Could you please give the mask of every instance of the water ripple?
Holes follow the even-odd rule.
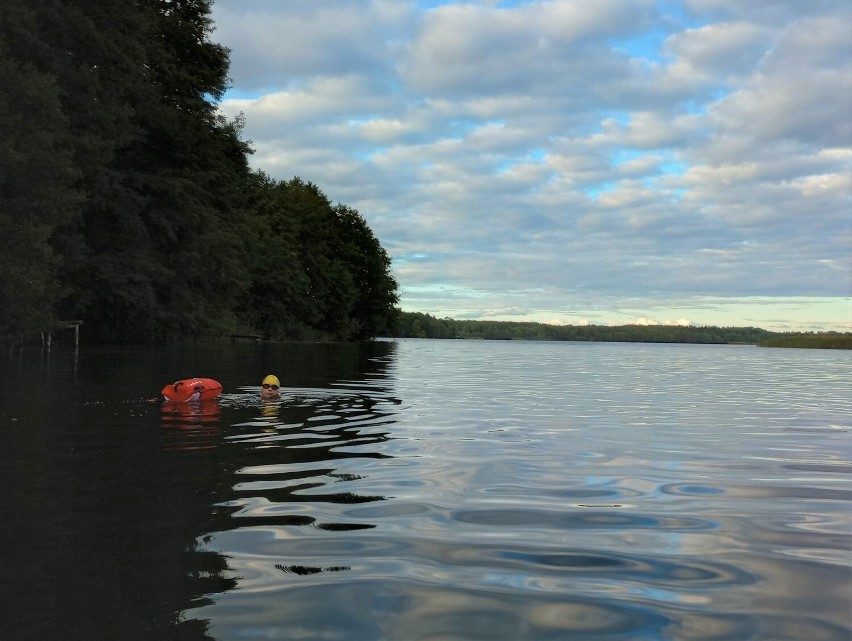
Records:
[[[498,345],[414,342],[395,360],[381,362],[389,374],[337,381],[328,389],[299,389],[283,400],[273,416],[251,415],[252,405],[234,407],[247,415],[228,426],[222,439],[240,460],[231,485],[216,505],[224,517],[199,543],[199,549],[225,557],[237,586],[195,613],[214,622],[224,638],[238,638],[237,630],[281,638],[423,639],[650,641],[840,641],[852,637],[848,613],[850,505],[849,403],[835,395],[825,403],[826,380],[839,389],[845,364],[806,359],[785,369],[787,354],[722,347]]]
[[[604,529],[615,528],[646,529],[680,531],[715,528],[716,524],[712,521],[694,517],[663,517],[629,513],[605,511],[567,513],[544,510],[533,510],[521,508],[512,509],[471,509],[453,511],[453,519],[459,522],[490,526],[507,526],[516,528],[579,529]]]

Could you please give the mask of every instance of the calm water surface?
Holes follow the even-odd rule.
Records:
[[[130,639],[489,640],[695,640],[840,641],[852,638],[852,352],[719,346],[411,340],[360,345],[294,344],[218,344],[157,350],[33,348],[9,356],[0,375],[0,577],[0,639]],[[218,403],[171,405],[153,400],[164,383],[190,376],[216,377],[226,388]],[[280,403],[262,405],[258,397],[258,382],[269,371],[279,375],[285,388]]]

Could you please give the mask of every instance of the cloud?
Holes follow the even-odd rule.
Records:
[[[646,0],[631,2],[600,0],[594,3],[562,2],[538,2],[507,8],[468,3],[451,3],[425,13],[406,50],[406,54],[399,66],[402,79],[414,90],[423,94],[456,97],[490,95],[548,95],[570,102],[589,99],[589,90],[566,93],[566,88],[592,77],[589,67],[593,67],[600,86],[615,87],[614,82],[628,77],[629,64],[605,45],[606,39],[635,33],[638,24],[650,22],[652,4]]]
[[[404,308],[445,315],[602,322],[640,318],[706,319],[711,312],[627,316],[623,300],[646,301],[636,308],[689,306],[702,299],[747,301],[797,297],[807,307],[816,296],[839,302],[850,294],[852,139],[849,116],[852,91],[851,13],[848,3],[832,1],[747,3],[732,0],[626,1],[445,2],[428,9],[416,2],[336,0],[323,1],[216,0],[214,36],[231,49],[233,87],[220,107],[228,115],[245,114],[247,136],[257,148],[251,163],[278,178],[302,177],[319,185],[333,201],[350,205],[362,213],[392,258]],[[847,322],[833,305],[824,322],[835,326]],[[721,323],[733,305],[713,307]],[[797,313],[810,326],[820,321]]]
[[[630,324],[644,326],[689,326],[693,324],[688,319],[666,320],[661,322],[656,320],[641,317],[627,324]]]

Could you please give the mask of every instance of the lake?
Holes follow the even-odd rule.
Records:
[[[403,340],[356,344],[215,343],[163,348],[30,347],[7,355],[0,379],[0,519],[0,640],[236,640],[251,639],[387,641],[488,640],[695,640],[839,641],[852,639],[852,352],[731,346],[497,341]],[[222,381],[225,393],[215,402],[169,405],[158,394],[164,384],[196,375]],[[283,386],[279,403],[261,404],[258,383],[268,373],[278,374]]]

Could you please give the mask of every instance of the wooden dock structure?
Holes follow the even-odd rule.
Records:
[[[80,327],[84,322],[81,320],[72,320],[68,321],[57,321],[51,329],[42,332],[42,344],[46,346],[49,349],[52,343],[52,332],[70,329],[74,329],[74,344],[75,348],[79,346],[79,333]]]

